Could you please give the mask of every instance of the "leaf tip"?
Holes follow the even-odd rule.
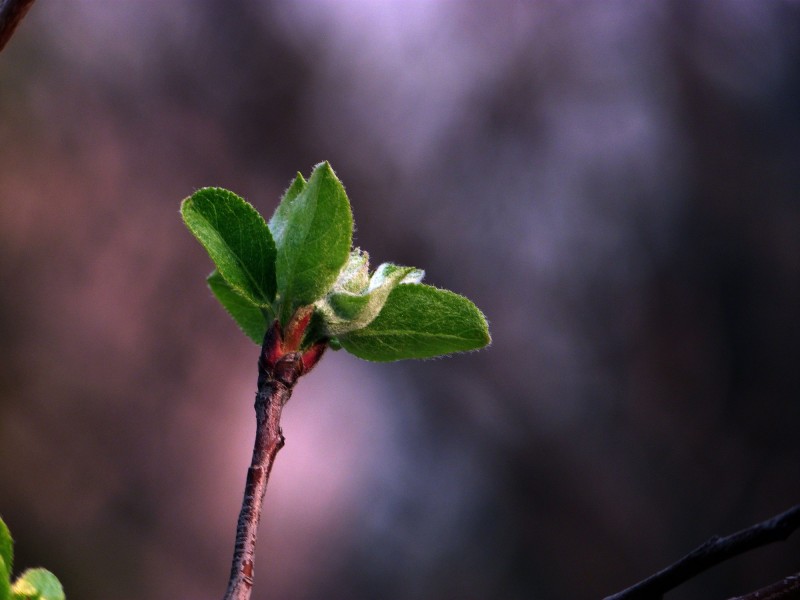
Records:
[[[326,177],[331,178],[341,185],[341,182],[332,167],[329,161],[325,160],[313,166],[311,177],[313,178],[316,174],[319,177]]]

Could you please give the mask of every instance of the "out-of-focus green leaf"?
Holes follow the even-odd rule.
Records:
[[[10,581],[11,569],[6,564],[4,559],[0,556],[0,600],[10,600],[11,596],[10,587]]]
[[[0,558],[3,562],[8,573],[7,580],[10,576],[13,566],[13,539],[7,526],[4,521],[0,517]]]
[[[12,597],[15,600],[65,600],[65,595],[62,586],[56,577],[50,571],[40,568],[26,570],[15,582],[11,587]]]

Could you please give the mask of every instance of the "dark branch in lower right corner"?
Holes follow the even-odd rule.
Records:
[[[800,596],[800,573],[794,574],[766,587],[742,596],[730,599],[731,600],[797,600]]]
[[[607,597],[603,600],[656,600],[662,598],[664,594],[714,566],[729,559],[754,549],[774,542],[786,540],[792,533],[800,527],[800,503],[790,509],[767,520],[725,537],[714,536],[703,544],[678,561],[655,574],[622,591]],[[784,599],[791,596],[779,596]]]

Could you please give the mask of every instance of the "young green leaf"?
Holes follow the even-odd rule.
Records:
[[[278,236],[276,270],[281,319],[285,324],[296,307],[311,304],[322,297],[332,286],[348,259],[351,247],[353,223],[349,202],[342,185],[328,163],[324,162],[317,165],[302,191],[295,193],[301,186],[297,178],[290,188],[272,222]]]
[[[466,298],[452,292],[421,284],[410,283],[395,286],[377,317],[366,327],[339,336],[338,341],[345,350],[363,359],[384,362],[414,358],[426,358],[456,352],[472,350],[486,346],[491,340],[485,318],[473,303]]]
[[[367,252],[362,251],[359,247],[351,251],[350,256],[347,263],[340,273],[332,288],[332,292],[339,292],[344,291],[354,293],[362,293],[369,285],[369,256]]]
[[[370,280],[367,288],[357,293],[344,289],[338,290],[334,286],[334,291],[315,304],[324,320],[327,337],[339,336],[348,332],[364,328],[378,316],[392,290],[401,283],[418,283],[424,275],[423,271],[410,267],[403,267],[388,263],[380,265]]]
[[[10,600],[10,579],[12,571],[13,557],[13,542],[9,530],[4,522],[0,517],[0,600]]]
[[[267,306],[274,300],[276,288],[275,264],[276,248],[267,224],[258,212],[247,202],[232,192],[218,188],[203,188],[184,200],[181,206],[181,214],[186,225],[205,248],[216,265],[218,270],[231,287],[256,305]]]
[[[284,194],[279,205],[267,224],[271,231],[276,247],[282,245],[291,205],[294,201],[307,186],[307,182],[300,173],[298,173],[290,186]]]
[[[65,596],[63,588],[57,578],[50,571],[40,568],[26,570],[15,582],[11,588],[11,590],[14,600],[65,600]]]
[[[245,334],[257,344],[262,344],[268,325],[275,317],[264,314],[269,310],[257,306],[233,289],[216,269],[207,277],[207,282],[214,295],[232,317]]]

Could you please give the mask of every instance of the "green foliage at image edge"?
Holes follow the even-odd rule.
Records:
[[[59,581],[50,571],[40,568],[26,569],[12,584],[11,577],[13,562],[13,540],[4,521],[0,517],[0,600],[65,600],[65,594]]]

